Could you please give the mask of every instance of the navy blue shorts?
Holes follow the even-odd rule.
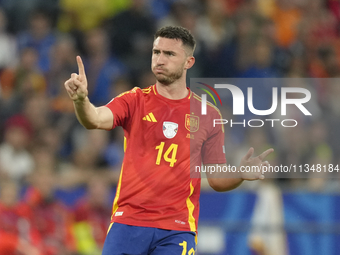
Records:
[[[117,223],[113,223],[110,227],[104,245],[102,255],[176,255],[194,255],[196,250],[196,234],[193,232],[167,230],[155,228],[133,226]]]

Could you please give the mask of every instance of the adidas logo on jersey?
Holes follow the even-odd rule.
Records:
[[[152,112],[151,112],[148,114],[144,117],[143,116],[143,120],[145,120],[151,122],[157,122],[157,121]]]

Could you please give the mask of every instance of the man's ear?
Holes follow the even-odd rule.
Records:
[[[189,56],[188,58],[187,56],[187,60],[186,63],[184,67],[185,69],[189,69],[193,66],[195,62],[195,58],[193,56]]]

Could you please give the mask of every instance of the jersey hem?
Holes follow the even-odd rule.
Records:
[[[120,219],[112,219],[110,223],[118,223],[133,226],[143,227],[147,227],[161,229],[167,230],[182,231],[194,233],[196,234],[196,232],[195,231],[191,231],[189,227],[187,228],[178,228],[164,227],[160,227],[162,226],[152,224],[152,222],[148,222],[132,221],[127,221]],[[197,230],[197,227],[196,228]]]

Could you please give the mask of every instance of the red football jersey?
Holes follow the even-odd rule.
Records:
[[[218,129],[213,127],[213,119],[221,119],[220,112],[208,102],[207,115],[201,115],[201,99],[188,89],[189,93],[185,99],[173,100],[161,96],[154,85],[145,89],[135,88],[118,96],[108,103],[107,107],[112,111],[114,118],[113,128],[117,126],[123,126],[125,138],[125,154],[113,207],[111,222],[116,222],[131,225],[183,231],[196,231],[199,211],[200,178],[192,178],[190,171],[190,166],[212,163],[225,163],[226,159],[223,151],[224,141],[224,133],[221,124]]]
[[[23,239],[29,242],[29,244],[37,248],[41,245],[41,241],[40,234],[35,227],[32,221],[33,212],[29,206],[23,203],[18,203],[15,205],[10,207],[0,203],[0,254],[13,255],[18,253],[19,239]]]
[[[74,243],[74,239],[71,231],[72,221],[72,216],[70,212],[60,201],[44,198],[41,192],[34,187],[31,187],[26,190],[25,199],[27,203],[33,211],[32,224],[40,233],[42,240],[42,253],[45,255],[71,254],[75,250]]]

